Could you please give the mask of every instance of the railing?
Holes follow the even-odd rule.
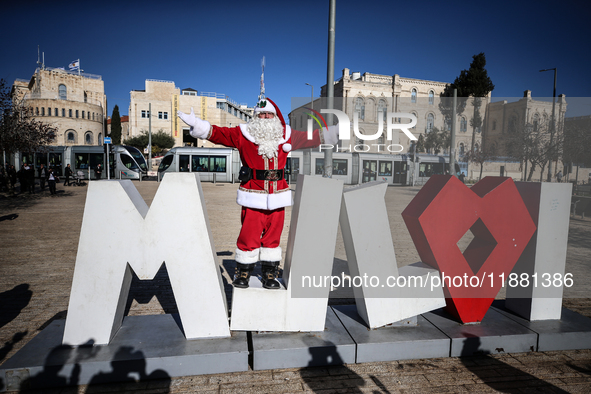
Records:
[[[102,76],[98,75],[81,72],[80,73],[76,70],[77,71],[64,70],[66,69],[59,68],[45,67],[44,70],[55,71],[61,72],[73,75],[79,75],[86,78],[91,79],[102,80]],[[40,70],[38,69],[35,71],[37,72]]]

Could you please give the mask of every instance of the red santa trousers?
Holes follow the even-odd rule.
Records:
[[[242,227],[237,242],[237,248],[244,252],[252,251],[260,247],[267,248],[275,248],[279,247],[281,234],[283,229],[285,209],[281,208],[273,210],[265,210],[242,207],[241,219]]]

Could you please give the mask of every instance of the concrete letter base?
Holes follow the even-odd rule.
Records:
[[[591,348],[591,319],[562,307],[561,319],[547,320],[529,321],[515,314],[515,312],[508,310],[503,300],[498,300],[493,303],[493,307],[505,316],[531,330],[538,334],[538,342],[537,351],[571,350],[578,349],[587,349]]]
[[[128,316],[124,318],[122,326],[109,345],[73,347],[62,345],[62,337],[64,332],[65,320],[55,320],[3,365],[0,370],[0,376],[8,390],[17,390],[21,387],[26,388],[62,386],[136,380],[159,379],[171,377],[242,371],[248,371],[248,354],[247,335],[243,332],[235,332],[228,338],[218,338],[187,340],[179,326],[180,320],[178,315],[165,314],[148,316]]]
[[[356,363],[401,360],[408,359],[429,358],[448,357],[450,350],[450,339],[422,316],[415,317],[415,325],[393,325],[376,329],[368,329],[366,324],[358,313],[355,306],[351,305],[333,306],[334,311],[357,345]]]
[[[453,357],[468,356],[483,354],[489,354],[523,352],[536,351],[537,334],[505,316],[496,310],[490,308],[480,323],[461,324],[453,317],[443,309],[422,315],[451,339],[451,344],[449,356]]]
[[[253,355],[253,370],[259,370],[282,368],[290,368],[347,364],[355,362],[356,345],[331,308],[327,308],[326,323],[324,331],[316,333],[252,333]]]

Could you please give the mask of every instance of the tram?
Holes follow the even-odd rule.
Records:
[[[103,166],[104,173],[106,174],[107,164],[103,146],[48,146],[36,152],[15,154],[13,163],[18,170],[23,162],[33,163],[37,170],[42,163],[47,168],[52,167],[57,176],[62,176],[65,167],[69,164],[75,174],[80,172],[84,179],[95,179],[94,170],[99,163]],[[115,145],[110,147],[109,163],[110,177],[118,179],[139,179],[147,174],[147,164],[145,158],[137,148],[129,146]],[[107,178],[103,174],[103,179]]]
[[[158,169],[158,176],[160,180],[167,172],[198,172],[201,181],[212,182],[234,182],[238,180],[238,176],[241,164],[238,150],[230,148],[208,148],[186,147],[177,147],[172,149],[163,156]]]

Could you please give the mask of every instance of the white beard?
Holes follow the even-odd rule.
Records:
[[[258,154],[266,157],[269,159],[277,157],[279,142],[283,137],[283,132],[284,132],[282,124],[276,116],[270,119],[259,118],[255,116],[248,124],[248,131],[254,138],[255,144],[258,144]]]

